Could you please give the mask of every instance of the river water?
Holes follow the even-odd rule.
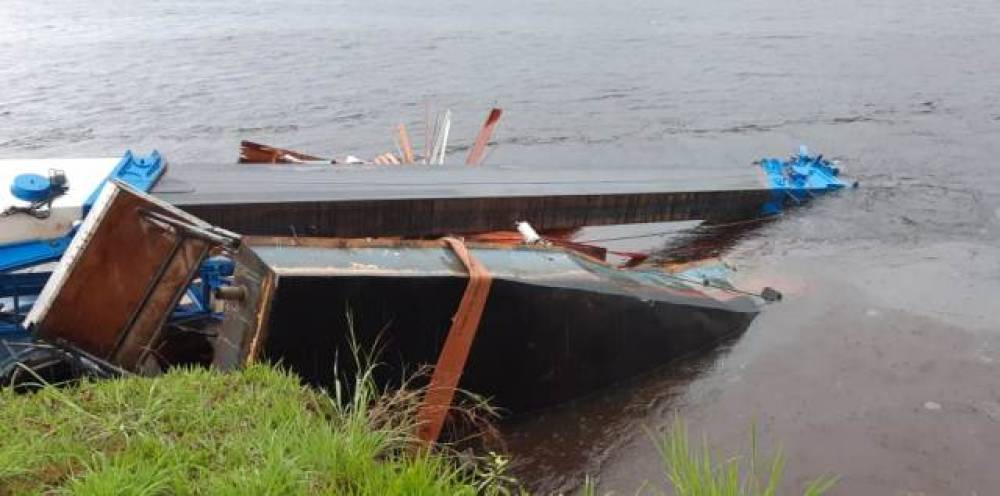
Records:
[[[489,163],[626,167],[640,162],[740,168],[763,156],[785,156],[803,143],[840,161],[861,186],[746,233],[724,253],[746,287],[772,285],[787,297],[761,314],[744,336],[710,356],[685,361],[603,394],[503,426],[523,479],[537,492],[571,491],[587,473],[597,477],[602,491],[630,494],[662,486],[663,476],[650,435],[680,413],[695,436],[708,435],[713,447],[730,452],[745,445],[752,423],[768,446],[781,443],[788,458],[786,489],[795,489],[811,476],[829,471],[842,476],[833,494],[994,494],[1000,491],[1000,327],[995,299],[1000,293],[1000,138],[1000,6],[994,1],[856,0],[574,1],[442,2],[268,1],[91,2],[10,0],[0,3],[0,153],[5,157],[114,156],[128,147],[144,152],[157,147],[171,160],[235,160],[239,139],[256,139],[321,155],[352,153],[365,156],[394,149],[392,131],[398,121],[420,130],[426,103],[454,111],[453,144],[467,147],[490,105],[506,108]]]

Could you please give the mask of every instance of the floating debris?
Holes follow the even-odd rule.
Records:
[[[446,110],[442,117],[439,118],[439,124],[435,126],[434,143],[428,162],[429,164],[444,165],[446,152],[451,126],[451,110]]]
[[[415,159],[410,140],[405,125],[401,123],[398,127],[398,136],[400,151],[403,160],[402,164],[413,164]]]
[[[492,108],[476,139],[474,144],[469,153],[466,160],[466,165],[479,165],[483,160],[485,150],[491,136],[498,124],[503,110],[499,108]]]
[[[325,159],[295,151],[244,140],[240,144],[240,148],[239,163],[258,164],[291,164],[314,163],[331,163],[331,160]]]

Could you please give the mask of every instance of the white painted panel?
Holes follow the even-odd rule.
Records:
[[[62,170],[67,176],[69,190],[53,202],[51,215],[46,219],[37,219],[28,215],[18,214],[0,218],[0,244],[22,241],[53,238],[64,235],[80,217],[82,205],[103,180],[108,176],[121,158],[94,158],[90,159],[0,159],[0,212],[14,205],[24,206],[28,204],[15,198],[11,192],[10,187],[15,177],[25,173],[34,173],[47,177],[50,169]]]

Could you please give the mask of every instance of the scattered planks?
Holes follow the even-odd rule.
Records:
[[[466,165],[479,165],[484,157],[485,150],[490,138],[496,127],[502,114],[502,109],[498,108],[493,108],[488,115],[486,120],[479,133],[472,148],[469,153],[466,160]]]
[[[414,151],[412,142],[405,125],[400,123],[397,128],[396,142],[398,153],[387,152],[379,154],[369,161],[347,156],[343,160],[323,158],[288,149],[245,140],[240,142],[240,154],[238,162],[245,164],[364,164],[389,165],[412,164],[419,162],[429,165],[444,165],[452,121],[452,115],[450,109],[439,115],[431,128],[428,108],[427,126],[425,130],[425,147],[424,154],[419,160]],[[498,124],[503,111],[499,108],[492,108],[479,132],[465,161],[466,165],[478,165],[483,162],[489,141]]]
[[[414,161],[414,155],[410,139],[405,126],[402,122],[398,127],[400,152],[402,157],[402,164],[412,164]]]
[[[443,165],[445,160],[446,151],[451,127],[451,110],[446,110],[443,115],[437,119],[432,139],[433,147],[427,160],[429,164],[438,165]]]
[[[394,155],[390,152],[387,152],[377,156],[373,159],[373,163],[377,165],[398,165],[402,162]]]
[[[271,146],[250,141],[244,140],[240,142],[240,152],[239,163],[244,163],[259,164],[264,163],[268,164],[287,163],[293,164],[297,163],[320,162],[329,163],[329,160],[295,151]]]

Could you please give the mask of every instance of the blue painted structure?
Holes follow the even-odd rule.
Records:
[[[18,273],[14,271],[58,260],[66,250],[75,234],[75,228],[58,238],[30,240],[0,245],[0,336],[6,341],[28,340],[30,336],[19,324],[52,273],[48,272]],[[119,179],[143,191],[149,191],[165,171],[166,165],[161,155],[155,150],[147,156],[137,156],[127,150],[123,157],[108,176],[91,194],[81,208],[81,219],[87,214],[106,183],[112,179]],[[15,177],[10,187],[11,193],[17,198],[27,202],[42,202],[56,197],[66,190],[64,185],[37,174],[22,174]]]
[[[170,323],[179,323],[206,318],[221,319],[221,314],[214,312],[211,304],[213,292],[220,287],[229,285],[234,269],[234,261],[225,257],[212,257],[204,262],[199,270],[198,277],[189,287],[186,294],[187,298],[178,305],[171,316]],[[0,338],[7,339],[20,334],[28,335],[19,325],[50,276],[52,272],[38,272],[0,274]]]
[[[198,279],[189,286],[186,293],[188,301],[180,303],[170,317],[170,323],[178,323],[206,318],[222,319],[222,315],[214,311],[211,304],[213,292],[220,287],[229,285],[234,271],[235,265],[233,261],[226,257],[217,256],[204,261],[199,270]]]
[[[6,276],[3,273],[22,269],[60,259],[75,234],[75,229],[61,237],[43,240],[34,240],[7,244],[0,246],[0,279]]]
[[[47,178],[38,174],[29,173],[16,176],[10,187],[11,193],[18,199],[29,202],[35,202],[44,200],[52,195],[52,182]]]
[[[90,196],[85,202],[83,206],[82,216],[86,216],[106,183],[112,179],[116,179],[126,183],[139,191],[146,192],[150,191],[166,170],[166,165],[162,156],[156,149],[146,156],[135,156],[131,150],[127,150],[120,161],[105,180]]]
[[[787,204],[797,205],[814,197],[844,188],[848,185],[839,177],[839,169],[832,163],[821,155],[811,156],[806,145],[801,145],[798,154],[786,160],[771,158],[761,160],[760,164],[767,178],[768,184],[772,190],[771,199],[763,205],[761,212],[764,215],[773,215],[781,212]]]
[[[137,156],[128,150],[109,175],[91,194],[82,206],[81,219],[87,214],[108,180],[119,179],[142,191],[149,191],[165,171],[166,165],[160,153],[154,150],[147,156]],[[0,278],[3,273],[21,269],[57,260],[61,257],[76,232],[72,230],[63,236],[56,238],[24,241],[0,245]],[[26,201],[42,201],[51,196],[53,185],[48,178],[35,174],[23,174],[16,177],[10,188],[15,196]]]
[[[20,336],[27,337],[27,332],[20,326],[20,322],[31,306],[50,276],[49,272],[42,273],[24,273],[0,274],[0,337],[8,339]]]

